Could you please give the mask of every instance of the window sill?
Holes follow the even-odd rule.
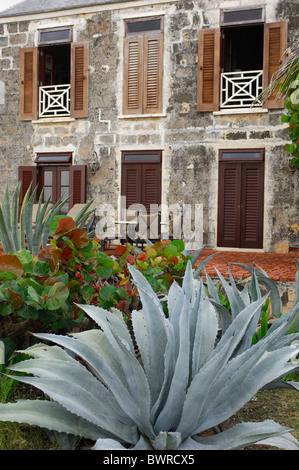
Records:
[[[67,122],[71,122],[75,121],[75,119],[70,117],[53,117],[49,118],[41,118],[36,120],[32,120],[32,124],[41,124],[54,123]]]
[[[119,114],[118,119],[139,119],[158,118],[165,117],[167,116],[166,113],[158,113],[154,114],[144,114],[120,115]]]
[[[219,111],[215,111],[214,110],[213,115],[227,115],[234,114],[232,115],[241,114],[248,114],[267,113],[268,111],[268,109],[262,108],[232,108],[230,109],[223,109]]]

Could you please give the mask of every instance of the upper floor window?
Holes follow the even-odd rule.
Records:
[[[38,47],[24,48],[20,50],[20,120],[48,117],[60,117],[64,116],[81,117],[87,117],[88,60],[88,43],[72,43],[72,27],[60,27],[40,30],[38,38]]]
[[[264,23],[264,8],[254,8],[256,9],[221,11],[221,27],[216,29],[203,29],[199,31],[198,86],[198,111],[216,111],[220,109],[250,108],[263,89],[267,87],[274,72],[278,69],[280,59],[287,46],[286,33],[286,22]],[[283,107],[283,102],[276,100],[274,93],[265,106],[269,108],[276,108]]]
[[[153,17],[131,20],[127,20],[125,24],[124,55],[124,85],[123,108],[124,114],[149,114],[160,113],[162,110],[162,85],[163,63],[163,17]]]

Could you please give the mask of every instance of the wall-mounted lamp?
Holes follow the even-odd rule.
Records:
[[[100,160],[95,150],[93,153],[93,158],[88,164],[89,169],[92,175],[93,175],[99,170],[100,166]]]

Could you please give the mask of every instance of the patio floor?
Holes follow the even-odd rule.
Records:
[[[256,265],[265,270],[270,278],[275,281],[288,282],[294,282],[297,269],[295,259],[299,259],[299,252],[283,253],[248,252],[239,251],[229,251],[203,250],[198,259],[197,264],[212,254],[217,253],[209,262],[206,268],[207,271],[210,276],[216,276],[215,266],[223,276],[228,276],[228,266],[229,266],[234,278],[237,279],[243,279],[249,276],[249,272],[240,267],[235,266],[229,263],[240,263],[252,266]],[[115,253],[112,245],[110,249],[105,252],[110,255]]]
[[[249,273],[241,267],[235,266],[229,263],[240,263],[252,266],[257,265],[267,272],[268,276],[274,281],[289,282],[294,282],[297,269],[295,259],[299,259],[299,252],[289,253],[265,253],[257,252],[223,251],[219,252],[212,250],[203,250],[198,260],[198,263],[213,253],[217,253],[205,268],[210,276],[217,274],[216,273],[214,266],[219,270],[222,275],[227,276],[228,274],[228,266],[229,266],[234,278],[237,279],[242,279],[248,277]]]

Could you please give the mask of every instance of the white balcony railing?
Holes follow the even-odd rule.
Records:
[[[263,70],[255,70],[253,71],[244,71],[221,73],[221,85],[220,108],[239,108],[250,107],[263,90]],[[255,106],[262,106],[258,103],[255,103]]]
[[[65,84],[63,85],[58,85],[44,86],[39,88],[39,117],[53,117],[70,116],[70,92],[71,84]]]

